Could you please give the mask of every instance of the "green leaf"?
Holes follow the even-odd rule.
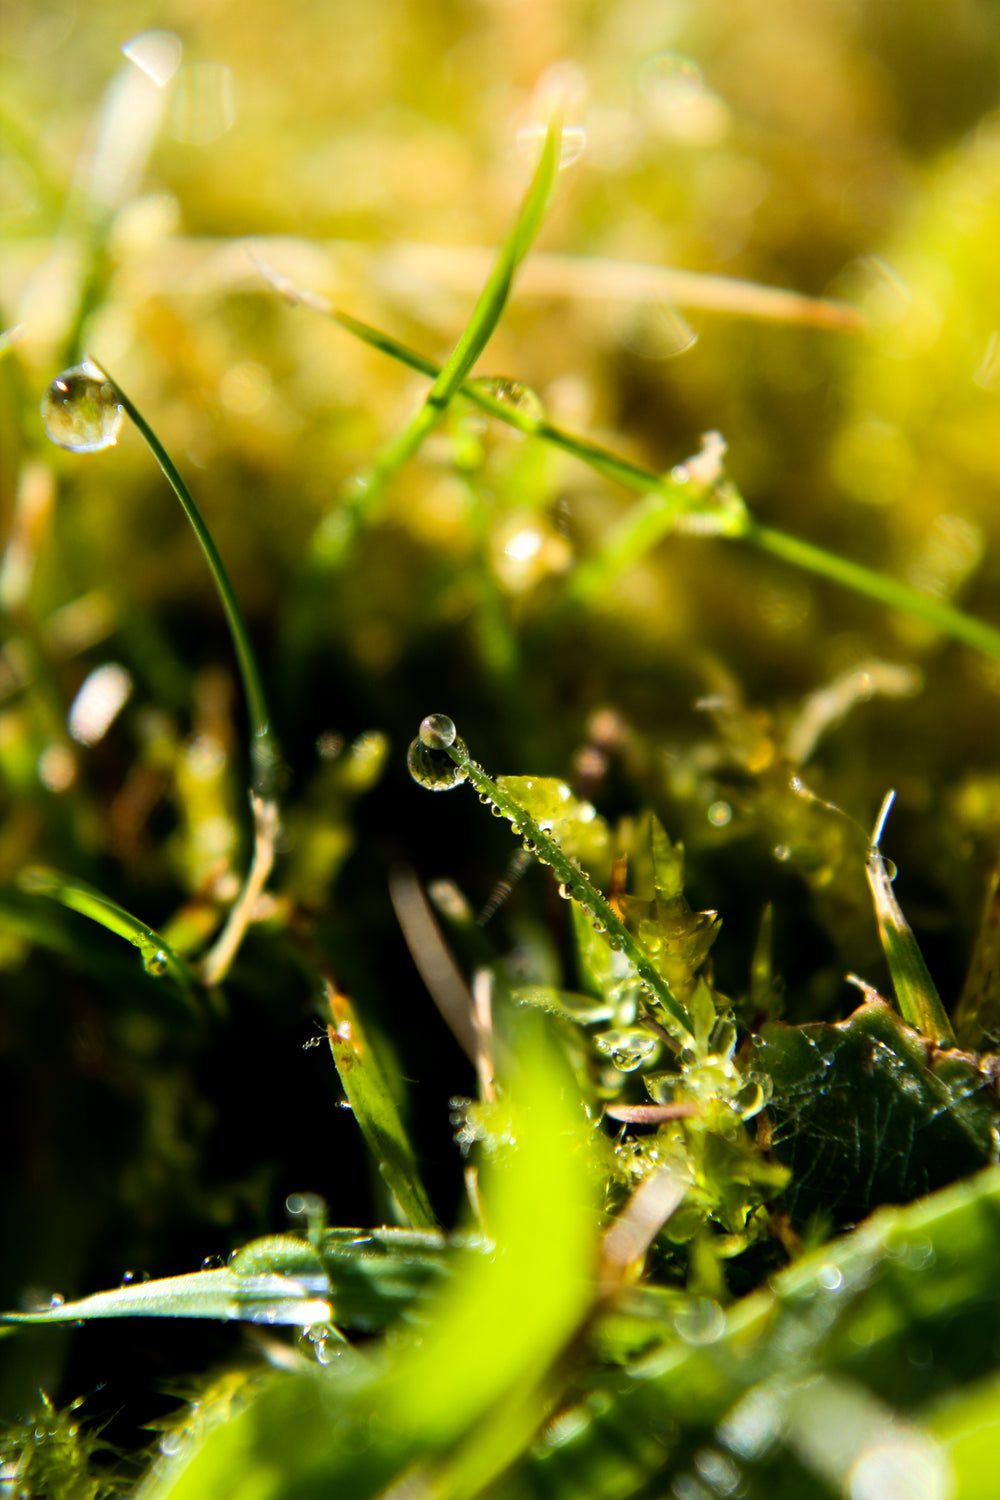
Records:
[[[349,1103],[381,1174],[404,1216],[416,1227],[434,1228],[436,1221],[420,1177],[416,1159],[387,1079],[376,1055],[366,1037],[356,1012],[348,998],[327,984],[325,992],[333,1019],[327,1030],[330,1049]]]
[[[880,1203],[905,1202],[992,1162],[997,1108],[988,1079],[974,1059],[963,1054],[931,1053],[924,1039],[897,1017],[887,1004],[877,1001],[863,1004],[846,1021],[790,1027],[781,1023],[766,1024],[753,1046],[750,1067],[772,1077],[774,1092],[769,1108],[771,1149],[794,1173],[784,1203],[799,1223],[816,1213],[831,1215],[837,1224],[856,1222]]]
[[[564,1407],[523,1462],[491,1494],[500,1500],[623,1500],[638,1493],[698,1495],[705,1471],[698,1463],[708,1451],[720,1458],[731,1492],[758,1498],[849,1494],[850,1473],[867,1463],[875,1469],[887,1440],[918,1459],[917,1475],[941,1475],[941,1483],[923,1494],[967,1496],[947,1481],[952,1462],[957,1476],[977,1475],[971,1497],[995,1494],[995,1429],[988,1444],[976,1423],[998,1411],[994,1353],[1000,1333],[1000,1299],[996,1295],[995,1250],[1000,1211],[1000,1171],[991,1169],[909,1208],[883,1209],[855,1231],[798,1261],[727,1312],[706,1298],[640,1300],[647,1317],[647,1337],[658,1320],[660,1345],[630,1365],[627,1379],[604,1383],[594,1395]],[[866,1489],[863,1494],[920,1494],[912,1469],[896,1488]],[[988,1376],[988,1383],[970,1386],[966,1404],[939,1396]]]

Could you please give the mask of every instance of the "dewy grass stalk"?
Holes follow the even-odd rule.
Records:
[[[30,867],[21,874],[19,883],[24,891],[50,897],[67,908],[78,912],[129,942],[138,949],[146,972],[155,978],[170,975],[187,1002],[194,1006],[192,991],[194,975],[182,958],[178,956],[164,938],[124,908],[85,883],[44,867]]]
[[[88,359],[81,366],[65,371],[52,382],[42,404],[42,415],[49,437],[59,445],[80,453],[99,451],[116,443],[124,410],[131,418],[156,460],[192,526],[206,558],[227,620],[244,688],[248,712],[254,847],[249,872],[218,939],[204,960],[203,977],[208,985],[221,981],[230,966],[273,866],[280,817],[273,789],[281,757],[270,724],[262,682],[242,612],[219,551],[189,489],[154,430],[114,378],[96,362]],[[86,911],[100,921],[100,914]]]
[[[483,802],[490,804],[506,818],[529,852],[552,869],[560,884],[561,892],[581,906],[610,947],[622,953],[656,1007],[656,1013],[683,1045],[689,1043],[695,1031],[687,1010],[663,978],[653,960],[628,929],[609,902],[600,894],[584,870],[566,855],[556,840],[512,797],[499,786],[470,755],[464,741],[458,737],[453,721],[444,714],[431,714],[421,722],[418,738],[412,742],[407,760],[414,779],[429,790],[449,790],[468,780]]]
[[[190,491],[160,440],[142,414],[115,379],[101,366],[97,365],[151,451],[192,526],[204,554],[217,589],[230,632],[246,697],[250,726],[250,751],[254,790],[264,797],[271,795],[279,759],[279,751],[272,731],[261,679],[243,615],[221,556],[210,532]]]
[[[262,682],[242,612],[227,572],[213,538],[185,482],[160,441],[137,407],[112,377],[103,371],[117,398],[145,440],[190,521],[207,560],[229,626],[246,697],[250,725],[251,801],[253,820],[253,850],[250,866],[239,894],[215,943],[203,960],[202,976],[209,986],[222,982],[230,967],[273,867],[280,818],[273,792],[280,754],[270,723]]]

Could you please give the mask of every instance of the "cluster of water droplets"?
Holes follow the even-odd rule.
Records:
[[[458,737],[454,722],[447,715],[437,713],[426,716],[421,723],[418,735],[409,746],[406,763],[413,779],[426,789],[437,792],[454,789],[465,781],[468,773],[466,766],[456,763],[448,751],[454,750],[467,758],[466,746]]]
[[[53,380],[41,402],[40,410],[44,427],[49,439],[62,448],[79,453],[97,452],[116,444],[121,429],[124,413],[114,388],[99,368],[89,359],[81,364],[65,370]]]
[[[708,1128],[724,1132],[752,1119],[768,1104],[772,1093],[772,1081],[768,1074],[752,1072],[748,1074],[736,1063],[737,1028],[731,1016],[724,1015],[717,1021],[706,1046],[682,1048],[679,1071],[649,1074],[644,1080],[650,1098],[657,1104],[692,1104]]]
[[[633,1072],[653,1062],[661,1050],[660,1040],[648,1031],[639,1027],[625,1027],[611,1029],[594,1039],[597,1049],[608,1057],[615,1068],[621,1072]]]

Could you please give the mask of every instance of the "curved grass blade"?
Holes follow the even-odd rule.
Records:
[[[125,909],[86,883],[46,867],[32,867],[22,873],[19,883],[24,891],[49,897],[89,918],[129,942],[138,949],[146,972],[154,977],[169,976],[193,1009],[197,1010],[192,988],[196,979],[189,967],[160,935]]]
[[[210,569],[229,628],[246,698],[250,725],[250,749],[254,789],[264,796],[271,795],[280,757],[272,730],[261,678],[245,621],[229,576],[214,540],[188,487],[158,437],[137,407],[110,373],[95,360],[97,366],[113,389],[117,400],[126,411],[151,451],[192,526]]]
[[[377,1162],[379,1171],[403,1214],[414,1227],[434,1229],[437,1222],[422,1183],[416,1159],[386,1077],[364,1033],[354,1008],[348,998],[327,982],[323,986],[332,1021],[327,1026],[328,1041],[341,1082],[362,1133]]]

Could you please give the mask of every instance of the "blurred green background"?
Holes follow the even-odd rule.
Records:
[[[767,774],[805,696],[875,657],[914,668],[912,694],[864,705],[822,741],[807,782],[868,826],[888,785],[900,790],[891,839],[899,890],[947,1004],[957,998],[1000,828],[1000,668],[924,628],[725,541],[670,538],[580,620],[556,610],[566,572],[635,500],[573,461],[458,409],[396,482],[304,636],[295,630],[305,549],[340,489],[404,423],[425,385],[309,309],[288,307],[253,267],[249,246],[282,273],[440,360],[455,342],[517,203],[547,96],[562,88],[575,147],[537,249],[479,373],[524,381],[555,420],[659,471],[698,451],[703,431],[724,433],[730,472],[756,515],[996,620],[999,572],[996,419],[1000,372],[998,29],[995,4],[906,0],[678,0],[308,3],[82,4],[7,0],[0,32],[0,321],[21,331],[0,369],[0,514],[7,543],[2,567],[0,1040],[1,1302],[112,1285],[126,1269],[176,1273],[282,1222],[286,1193],[307,1188],[327,1197],[335,1223],[366,1222],[385,1213],[325,1055],[301,1050],[314,1025],[296,955],[308,941],[393,1040],[435,1200],[447,1217],[461,1190],[446,1101],[472,1083],[411,965],[385,893],[393,862],[457,880],[479,906],[504,870],[510,842],[468,799],[426,798],[406,777],[405,748],[425,712],[447,711],[490,770],[571,776],[588,742],[608,751],[598,804],[611,817],[652,805],[688,847],[692,903],[721,911],[720,983],[740,993],[764,903],[772,899],[791,1019],[843,1014],[845,968],[884,983],[862,867],[826,814],[779,795]],[[202,504],[250,619],[287,761],[287,826],[271,924],[250,935],[219,1015],[199,1032],[118,943],[66,913],[43,913],[15,885],[26,864],[48,862],[91,881],[154,924],[203,939],[246,856],[241,711],[220,607],[186,523],[135,433],[86,460],[46,443],[37,405],[52,376],[87,350],[106,364],[154,426]],[[0,1347],[0,1416],[20,1411],[39,1385],[68,1398],[107,1377],[112,1408],[138,1368],[157,1387],[239,1345],[234,1335],[156,1328],[13,1340]],[[849,300],[866,316],[860,333],[759,318],[753,293],[731,287],[728,311],[697,308],[635,267],[675,267]],[[524,951],[528,972],[557,969],[566,938],[542,872],[532,872],[498,924],[498,945]],[[89,671],[112,660],[131,673],[130,702],[98,745],[68,739],[65,714]],[[120,49],[153,29],[176,69],[160,88]],[[720,725],[693,706],[708,695],[725,701]],[[536,542],[526,563],[510,542],[528,531]]]

